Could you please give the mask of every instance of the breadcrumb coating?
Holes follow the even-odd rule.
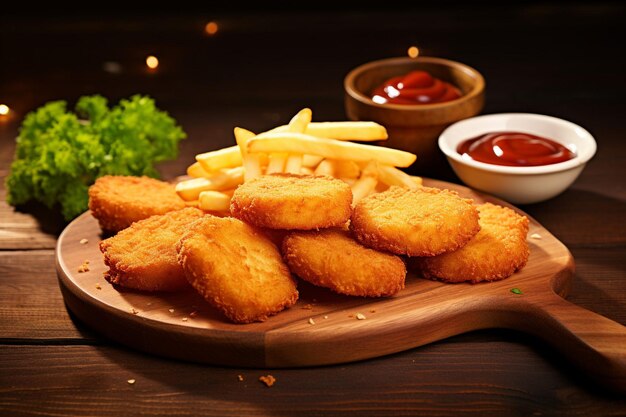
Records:
[[[248,323],[258,321],[264,321],[270,316],[294,304],[298,298],[296,283],[284,262],[278,249],[262,231],[235,218],[222,218],[209,215],[197,222],[185,233],[177,244],[178,260],[184,271],[188,282],[204,297],[207,302],[219,310],[231,320],[237,323]]]
[[[231,200],[230,212],[233,216],[246,222],[261,227],[276,229],[301,230],[310,230],[344,225],[350,217],[352,198],[352,193],[348,184],[338,179],[328,176],[299,175],[295,174],[272,174],[258,177],[239,186],[236,190]]]
[[[423,276],[427,278],[434,278],[447,282],[472,282],[491,281],[503,279],[508,277],[525,266],[529,256],[529,247],[526,239],[529,227],[529,219],[509,208],[488,203],[479,206],[481,231],[459,250],[430,258],[421,258],[416,262]]]
[[[161,215],[156,215],[136,222],[116,235],[100,242],[99,248],[104,255],[104,262],[110,268],[105,277],[110,282],[123,287],[146,291],[174,291],[189,288],[182,269],[177,260],[176,243],[193,222],[198,220],[204,216],[204,212],[195,208],[186,208]]]
[[[106,231],[115,232],[122,230],[128,227],[134,222],[147,218],[151,216],[185,208],[185,202],[176,194],[174,186],[166,182],[147,177],[123,176],[116,176],[109,175],[98,178],[89,189],[89,208],[92,214],[99,222],[101,228]]]
[[[405,287],[406,268],[404,262],[397,256],[364,247],[350,236],[348,231],[336,229],[327,229],[317,232],[293,232],[284,239],[282,247],[283,256],[292,272],[304,280],[318,286],[328,288],[335,292],[346,295],[370,297],[383,297],[393,295]]]
[[[472,200],[462,198],[455,191],[426,187],[421,187],[414,190],[393,186],[386,191],[368,196],[355,205],[351,218],[351,229],[359,242],[368,247],[401,255],[416,256],[433,256],[458,249],[464,245],[479,231],[478,212]]]

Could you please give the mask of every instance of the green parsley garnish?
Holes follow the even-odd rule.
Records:
[[[518,288],[512,288],[510,291],[515,294],[523,294],[523,292]]]
[[[158,109],[151,97],[137,95],[121,100],[116,106],[109,108],[106,98],[99,95],[82,96],[76,104],[75,113],[67,110],[65,101],[52,101],[25,116],[20,129],[15,154],[10,173],[6,180],[8,203],[15,206],[35,199],[50,208],[59,208],[65,219],[70,220],[87,210],[89,186],[99,177],[105,175],[130,175],[159,177],[154,163],[176,158],[178,154],[178,142],[187,135],[167,113]]]

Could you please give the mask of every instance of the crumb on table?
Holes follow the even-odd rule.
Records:
[[[82,273],[87,272],[90,270],[89,267],[89,262],[90,261],[86,260],[79,266],[78,271],[78,273]]]
[[[273,376],[269,374],[268,375],[259,377],[259,381],[260,381],[266,385],[268,387],[269,387],[273,386],[276,381],[276,378]]]

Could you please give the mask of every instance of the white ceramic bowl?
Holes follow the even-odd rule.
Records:
[[[442,132],[438,141],[439,147],[460,179],[470,187],[492,194],[515,204],[528,204],[547,200],[561,193],[571,185],[582,171],[586,164],[594,155],[597,147],[593,136],[585,129],[571,122],[549,116],[524,113],[504,113],[472,117],[455,123]],[[465,140],[484,134],[498,131],[514,131],[533,134],[551,139],[562,144],[576,154],[573,159],[555,164],[529,167],[514,167],[489,164],[462,157],[457,151],[458,145]]]

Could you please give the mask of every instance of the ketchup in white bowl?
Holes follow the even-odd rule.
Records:
[[[520,132],[503,131],[484,134],[461,142],[456,149],[463,158],[469,158],[481,162],[504,166],[536,166],[549,165],[567,161],[574,158],[576,154],[563,145],[551,139],[536,135]]]
[[[441,134],[438,141],[439,147],[458,176],[464,183],[473,188],[502,198],[513,204],[529,204],[547,200],[566,190],[575,180],[595,153],[597,148],[595,140],[591,134],[582,127],[566,120],[550,116],[527,113],[501,113],[477,116],[459,121],[446,128]]]

